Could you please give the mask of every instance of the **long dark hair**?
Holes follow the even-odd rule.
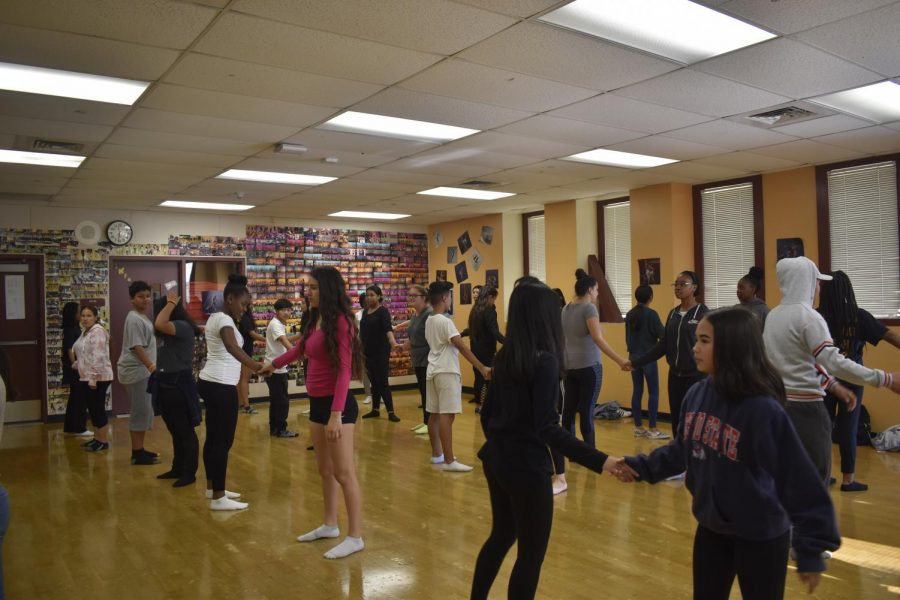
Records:
[[[750,396],[768,395],[774,397],[782,404],[786,402],[785,390],[781,376],[766,355],[762,335],[760,320],[751,312],[741,308],[725,308],[708,313],[704,318],[713,328],[713,349],[714,371],[712,378],[712,383],[719,397],[728,402],[738,402]]]
[[[473,338],[479,338],[485,333],[484,328],[484,318],[486,310],[489,308],[487,303],[489,298],[496,298],[498,295],[498,290],[491,286],[484,286],[481,291],[475,305],[469,315],[468,322],[468,326],[470,334]]]
[[[79,325],[79,304],[76,302],[66,302],[62,311],[62,329],[78,327]]]
[[[557,357],[560,368],[560,378],[564,369],[564,344],[558,296],[546,284],[526,282],[515,287],[510,297],[507,318],[507,330],[506,341],[494,359],[494,380],[501,381],[526,382],[534,375],[534,369],[541,352],[551,353]]]
[[[586,273],[583,269],[579,268],[575,273],[576,280],[575,287],[575,294],[578,296],[583,296],[592,288],[598,285],[598,281]]]
[[[822,281],[820,292],[819,311],[826,321],[835,346],[845,355],[849,355],[857,338],[858,318],[858,307],[851,281],[845,272],[839,270],[831,273],[833,279],[829,281]]]
[[[315,308],[310,307],[308,320],[301,330],[304,335],[301,350],[305,353],[307,334],[321,322],[320,327],[325,337],[325,344],[332,367],[337,371],[341,366],[339,354],[338,325],[340,318],[346,318],[349,329],[352,361],[351,372],[354,377],[360,377],[364,366],[364,360],[360,343],[356,329],[356,322],[343,278],[335,267],[316,267],[311,273],[311,277],[317,281],[319,286],[319,306]]]
[[[309,321],[310,323],[311,309],[308,296],[302,296],[303,308],[301,313],[300,324],[300,331],[305,332],[308,327]]]
[[[653,298],[653,293],[652,288],[648,285],[639,285],[635,291],[635,298],[638,304],[628,311],[625,318],[625,322],[632,331],[639,331],[643,325],[643,306]]]
[[[173,322],[176,321],[185,321],[192,329],[196,337],[200,334],[200,328],[184,307],[180,300],[174,307],[170,315],[169,320]],[[168,302],[167,297],[160,297],[154,301],[154,317],[157,317],[161,311],[165,308]],[[157,335],[166,335],[156,331]]]

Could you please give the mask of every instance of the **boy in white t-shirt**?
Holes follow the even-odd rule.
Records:
[[[441,444],[432,443],[432,448],[440,447],[443,454],[433,455],[431,460],[433,464],[439,464],[442,470],[453,472],[470,472],[473,468],[456,460],[452,446],[452,427],[456,414],[462,413],[461,384],[461,374],[458,354],[462,354],[486,379],[490,379],[490,369],[483,365],[464,343],[451,317],[445,314],[449,308],[452,284],[448,282],[432,282],[428,289],[433,312],[425,323],[425,336],[430,349],[426,374],[426,409],[430,414],[428,426],[429,434],[433,441],[438,437]]]
[[[282,367],[266,378],[270,396],[270,409],[269,413],[270,435],[275,437],[284,438],[298,437],[299,434],[287,429],[287,422],[289,410],[288,387],[288,367]],[[275,317],[269,323],[266,330],[266,350],[265,357],[267,362],[272,362],[276,358],[290,349],[292,344],[299,336],[288,337],[286,328],[287,320],[291,317],[293,310],[293,305],[288,299],[279,299],[274,303]]]

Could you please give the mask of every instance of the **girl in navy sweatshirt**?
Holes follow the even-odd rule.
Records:
[[[775,600],[783,598],[789,547],[792,543],[796,555],[798,576],[812,593],[825,569],[822,552],[837,549],[840,544],[833,505],[784,408],[785,390],[779,373],[765,356],[759,320],[746,310],[732,308],[710,313],[698,324],[694,356],[698,369],[711,377],[691,387],[684,401],[681,420],[675,440],[649,454],[623,459],[650,484],[686,470],[686,484],[693,497],[692,511],[698,523],[693,552],[694,600],[727,600],[736,574],[744,600]]]

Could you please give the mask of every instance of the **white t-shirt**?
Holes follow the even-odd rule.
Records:
[[[265,358],[267,362],[272,362],[279,356],[287,351],[283,344],[279,341],[280,337],[287,336],[286,326],[277,318],[273,318],[267,326],[266,333],[266,349]],[[280,369],[276,369],[274,373],[283,374],[289,372],[286,366]]]
[[[452,319],[442,314],[429,316],[425,324],[425,336],[429,346],[428,363],[426,373],[426,379],[432,379],[436,374],[445,373],[461,374],[457,348],[451,342],[451,338],[461,336]]]
[[[232,328],[238,346],[242,346],[244,340],[233,319],[225,313],[219,312],[210,315],[205,328],[205,334],[207,346],[207,361],[199,376],[203,380],[228,385],[237,385],[240,379],[241,363],[229,353],[219,333],[221,329],[228,327]]]

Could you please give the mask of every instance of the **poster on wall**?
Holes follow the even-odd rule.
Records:
[[[460,285],[460,305],[468,305],[472,304],[472,285],[469,283],[464,283]]]
[[[25,301],[25,275],[5,275],[5,293],[6,315],[6,320],[20,320],[26,318]]]
[[[476,272],[479,271],[483,263],[483,258],[477,249],[473,249],[473,253],[471,257],[473,267]]]
[[[468,279],[468,271],[467,266],[465,261],[458,263],[455,267],[455,272],[457,283],[462,283]]]
[[[447,251],[447,264],[454,264],[457,260],[457,246],[448,246]]]
[[[461,254],[465,254],[472,246],[471,239],[467,230],[458,238],[458,244]]]
[[[499,290],[499,270],[495,269],[487,269],[485,275],[485,286],[489,287],[493,287]]]
[[[491,226],[485,226],[487,225],[481,227],[480,241],[486,245],[491,245],[493,240],[494,232],[494,228]]]
[[[436,272],[436,276],[435,280],[441,282],[446,282],[447,280],[447,271],[445,270],[437,270]]]
[[[780,260],[784,258],[792,258],[805,256],[803,240],[800,238],[784,238],[782,239],[777,239],[777,260]]]
[[[435,248],[439,248],[443,242],[443,238],[442,234],[440,230],[435,230],[432,237]]]
[[[651,258],[647,259],[639,259],[638,264],[640,281],[641,285],[659,285],[661,281],[660,258]]]

